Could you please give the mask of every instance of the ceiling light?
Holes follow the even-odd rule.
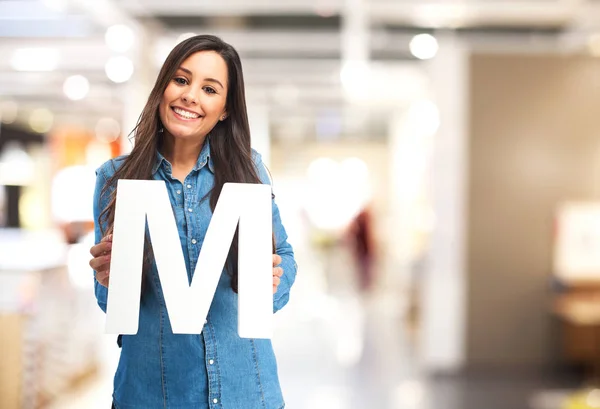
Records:
[[[29,120],[29,124],[32,130],[39,133],[45,133],[49,131],[52,127],[54,118],[52,112],[45,108],[41,108],[33,111],[30,116]]]
[[[437,53],[439,46],[437,41],[435,37],[429,34],[419,34],[414,36],[410,43],[409,47],[411,52],[416,58],[424,60],[433,58]]]
[[[83,76],[79,75],[74,75],[66,79],[63,85],[63,90],[66,96],[70,99],[75,101],[83,99],[88,93],[90,88],[88,79]]]
[[[108,47],[112,50],[118,52],[126,52],[133,46],[135,39],[134,33],[132,29],[126,25],[118,24],[119,25],[114,25],[108,28],[105,34],[105,41]]]
[[[133,74],[134,68],[132,61],[128,58],[123,56],[119,56],[117,57],[113,57],[109,59],[105,66],[105,71],[107,75],[110,80],[116,83],[123,83],[129,80]]]

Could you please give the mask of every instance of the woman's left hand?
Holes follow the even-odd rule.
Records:
[[[278,267],[280,263],[281,265],[282,260],[280,256],[274,253],[273,258],[273,294],[275,294],[280,283],[280,279],[284,272],[282,268]]]

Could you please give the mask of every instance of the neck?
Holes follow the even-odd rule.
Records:
[[[165,135],[161,149],[161,154],[171,163],[173,176],[181,180],[183,180],[195,166],[199,155],[202,149],[206,137],[204,137],[200,140],[182,140],[178,138],[175,138],[165,132]]]

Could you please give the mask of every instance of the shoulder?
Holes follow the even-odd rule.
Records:
[[[114,174],[124,162],[128,155],[122,155],[111,159],[102,164],[96,171],[96,175],[103,175],[107,179],[113,176]]]
[[[261,154],[254,149],[252,149],[252,159],[259,178],[263,184],[272,184],[270,173],[263,161]]]
[[[262,157],[260,153],[254,149],[253,148],[251,149],[253,164],[254,162],[255,166],[258,166],[262,164]]]
[[[265,171],[266,166],[263,162],[262,157],[260,153],[254,149],[251,150],[252,154],[252,161],[256,170],[257,171],[260,178],[263,179],[262,175]]]

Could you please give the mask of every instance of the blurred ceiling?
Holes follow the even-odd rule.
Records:
[[[430,33],[439,38],[451,33],[474,49],[487,51],[540,52],[548,51],[567,52],[585,51],[600,29],[600,2],[591,0],[531,0],[519,1],[497,0],[432,1],[416,0],[143,0],[0,0],[0,55],[6,56],[0,60],[0,110],[4,101],[15,101],[19,108],[18,122],[26,123],[32,110],[42,107],[53,112],[55,123],[74,123],[93,129],[98,119],[107,116],[122,121],[124,113],[133,111],[141,95],[146,95],[160,64],[181,35],[187,33],[209,33],[218,35],[236,47],[243,60],[249,104],[266,108],[275,137],[296,138],[314,137],[315,129],[321,129],[325,138],[329,134],[384,136],[387,132],[387,117],[391,111],[418,96],[427,80],[423,73],[424,62],[412,55],[409,45],[415,34]],[[369,78],[355,80],[364,90],[351,102],[341,74],[345,62],[357,55],[368,58],[372,65]],[[44,58],[45,63],[56,57],[55,67],[15,68],[15,54],[20,48],[52,48],[57,54]],[[134,30],[135,42],[131,50],[117,53],[105,44],[106,29],[116,24],[123,24]],[[135,64],[133,78],[123,83],[115,83],[107,77],[105,66],[110,57],[125,55]],[[63,91],[65,79],[73,75],[84,75],[91,87],[86,97],[75,101],[68,99]]]

